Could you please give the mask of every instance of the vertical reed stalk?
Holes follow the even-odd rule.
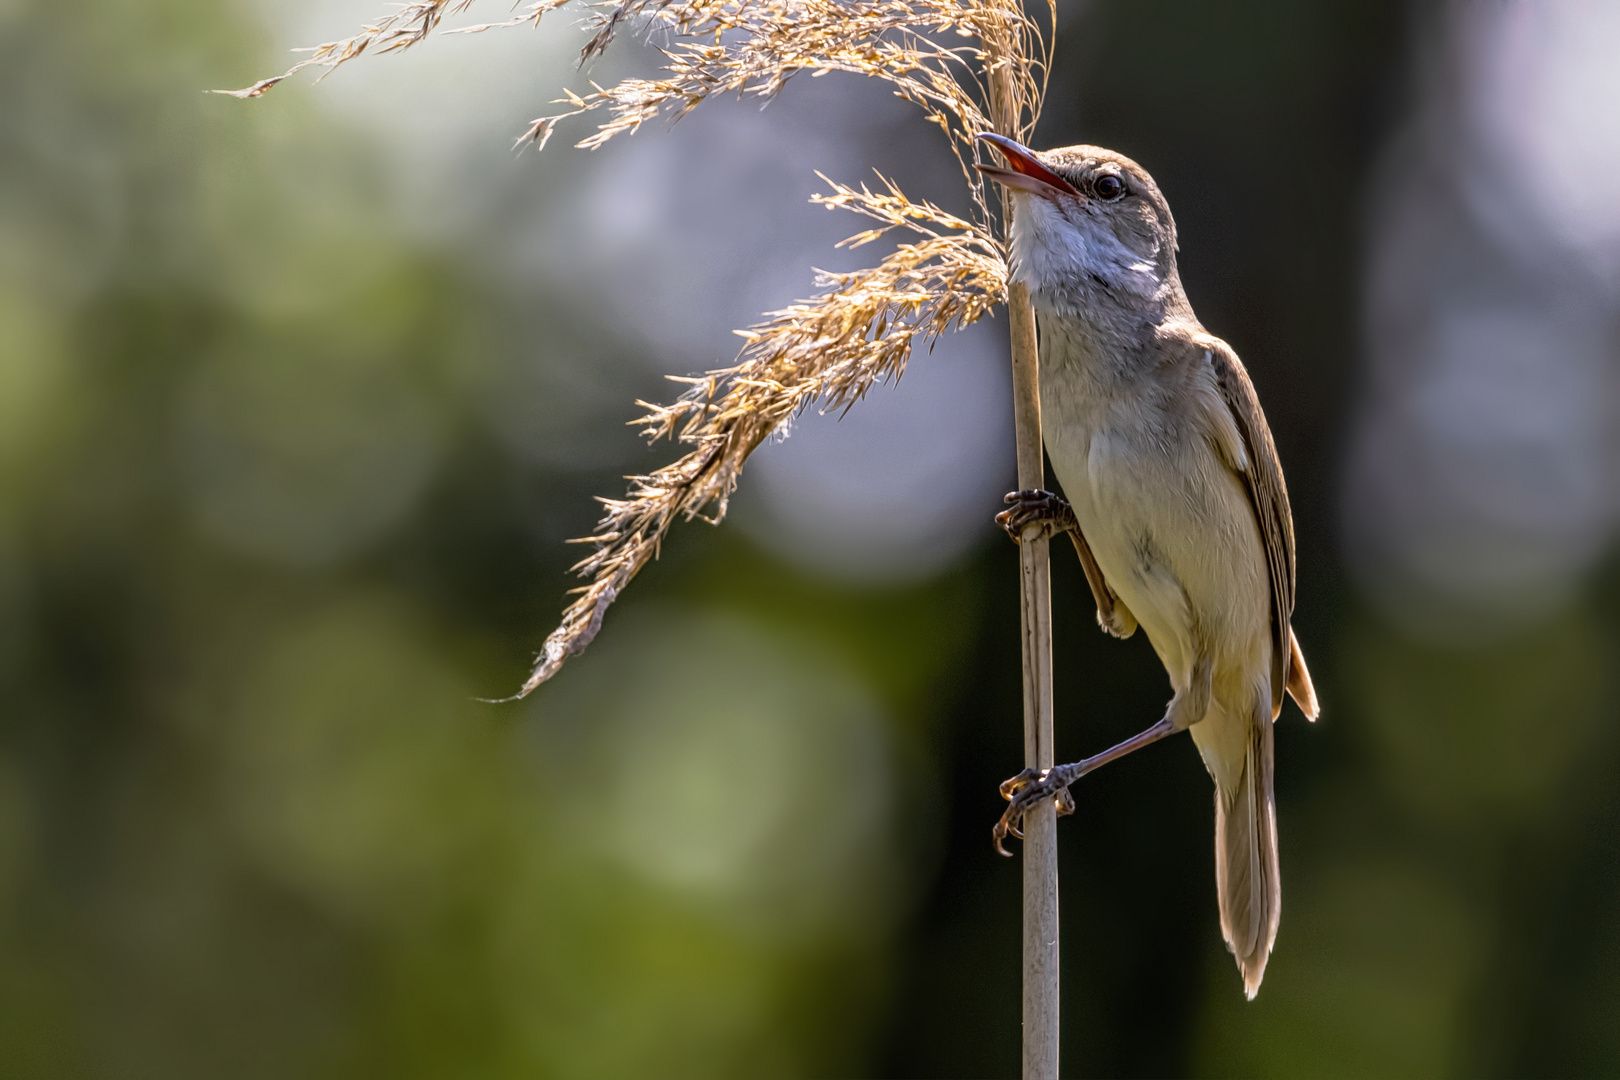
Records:
[[[1060,954],[1055,802],[1047,800],[1023,816],[1022,1073],[1025,1080],[1057,1080],[1060,1037]],[[1044,770],[1054,766],[1053,703],[1049,541],[1037,528],[1031,528],[1020,543],[1021,619],[1024,754],[1027,769]],[[1007,297],[1010,331],[1018,489],[1044,488],[1044,463],[1036,331],[1027,285],[1009,280]],[[1019,121],[1009,68],[995,69],[990,83],[992,114],[998,133],[1014,137]],[[1013,205],[1011,192],[1002,192],[1003,240],[1009,244]]]

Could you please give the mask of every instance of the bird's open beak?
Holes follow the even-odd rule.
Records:
[[[1010,169],[980,164],[975,167],[983,174],[1008,187],[1048,197],[1059,193],[1078,197],[1079,193],[1073,186],[1041,164],[1032,151],[1012,139],[994,133],[981,133],[976,137],[994,145],[1010,165]]]

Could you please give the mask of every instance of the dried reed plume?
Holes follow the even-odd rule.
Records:
[[[593,149],[656,118],[674,121],[717,94],[769,99],[796,74],[848,73],[883,79],[943,131],[969,185],[974,211],[968,220],[907,197],[888,180],[877,190],[834,183],[816,202],[861,213],[875,223],[840,246],[858,247],[894,232],[907,239],[870,270],[819,276],[819,295],[773,313],[742,335],[746,342],[734,366],[682,381],[690,387],[668,406],[638,402],[648,411],[636,422],[652,442],[666,436],[688,448],[683,457],[647,476],[634,476],[626,499],[601,499],[607,511],[594,534],[578,541],[596,546],[573,570],[589,578],[549,637],[519,697],[532,691],[593,640],[608,608],[657,550],[677,518],[721,521],[747,456],[785,423],[815,403],[824,410],[849,408],[875,383],[899,378],[913,349],[979,319],[1006,299],[1006,257],[977,171],[975,133],[994,130],[1026,142],[1041,105],[1050,63],[1049,41],[1018,0],[620,0],[587,6],[593,34],[581,52],[582,63],[602,54],[620,30],[635,24],[664,45],[661,78],[632,78],[582,94],[566,91],[559,112],[535,119],[518,143],[543,148],[561,123],[585,114],[602,113],[600,126],[576,145]],[[255,98],[306,66],[332,70],[366,52],[409,49],[433,33],[443,18],[465,12],[476,0],[414,0],[348,39],[319,45],[288,72],[227,94]],[[533,23],[572,0],[536,0],[506,22],[458,27],[449,34]]]

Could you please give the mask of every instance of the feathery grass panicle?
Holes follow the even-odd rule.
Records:
[[[667,530],[679,519],[721,521],[748,455],[805,408],[848,409],[876,383],[899,378],[914,348],[979,319],[1006,300],[1007,264],[981,179],[971,166],[980,157],[974,135],[989,130],[1027,140],[1045,93],[1050,41],[1018,0],[613,0],[577,6],[593,12],[593,34],[581,51],[582,63],[600,55],[624,27],[636,23],[664,44],[661,78],[631,78],[558,99],[564,110],[536,119],[518,142],[543,148],[561,123],[597,111],[605,117],[577,146],[593,149],[658,117],[673,122],[717,94],[770,99],[795,75],[841,72],[883,79],[943,131],[971,190],[974,216],[966,220],[927,202],[914,202],[887,179],[877,191],[834,183],[818,203],[859,213],[875,223],[839,246],[858,247],[897,232],[908,238],[869,270],[818,276],[819,295],[774,312],[748,331],[736,364],[696,378],[675,378],[689,388],[669,405],[638,403],[648,411],[635,422],[652,442],[666,437],[688,448],[678,460],[646,476],[633,476],[625,499],[600,499],[606,511],[594,535],[577,540],[596,549],[573,568],[591,581],[578,589],[518,696],[530,693],[595,638],[608,608],[659,549]],[[319,46],[286,73],[230,94],[255,98],[306,66],[334,69],[367,51],[397,51],[417,44],[476,0],[414,0],[351,38]],[[571,0],[536,0],[507,22],[459,27],[455,33],[534,23]]]
[[[368,50],[385,53],[403,50],[417,44],[431,34],[445,16],[458,14],[470,7],[476,0],[410,0],[393,13],[365,26],[357,33],[347,38],[304,49],[310,55],[280,75],[267,78],[242,89],[213,92],[241,98],[257,98],[287,78],[308,67],[324,67],[323,77],[337,67],[360,56]]]
[[[899,377],[913,348],[984,316],[1005,297],[1005,264],[998,242],[964,222],[927,205],[909,203],[900,194],[879,195],[835,185],[835,194],[820,200],[830,206],[855,205],[885,224],[851,239],[852,245],[865,242],[894,227],[908,228],[920,235],[916,242],[903,244],[871,270],[820,275],[821,295],[772,313],[763,324],[742,333],[746,341],[738,364],[688,381],[691,387],[670,405],[639,403],[648,410],[636,423],[652,441],[664,436],[692,448],[676,462],[647,476],[632,477],[627,500],[602,499],[606,512],[596,534],[583,540],[597,549],[573,568],[593,581],[579,590],[520,693],[530,692],[593,639],[605,612],[638,570],[656,555],[664,533],[676,519],[703,516],[715,524],[723,517],[745,459],[785,422],[816,401],[825,409],[849,408],[877,382]]]

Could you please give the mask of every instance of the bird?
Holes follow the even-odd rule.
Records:
[[[1275,942],[1281,905],[1274,785],[1273,725],[1288,693],[1309,720],[1321,711],[1292,623],[1296,589],[1295,544],[1288,494],[1272,436],[1249,375],[1232,347],[1203,328],[1179,279],[1176,226],[1164,195],[1144,167],[1116,152],[1086,144],[1038,152],[1002,135],[983,134],[1007,164],[976,166],[1012,195],[1007,247],[1011,278],[1027,285],[1036,319],[1043,442],[1065,497],[1041,489],[1011,492],[996,522],[1013,536],[1068,534],[1079,556],[1104,632],[1126,639],[1140,626],[1167,671],[1173,694],[1162,718],[1143,732],[1089,759],[1039,772],[1028,769],[1001,785],[1009,806],[993,832],[998,851],[1006,835],[1019,836],[1024,813],[1044,798],[1056,799],[1061,814],[1073,808],[1068,786],[1097,767],[1179,731],[1188,731],[1214,783],[1216,884],[1222,934],[1238,965],[1247,999],[1255,998]]]

